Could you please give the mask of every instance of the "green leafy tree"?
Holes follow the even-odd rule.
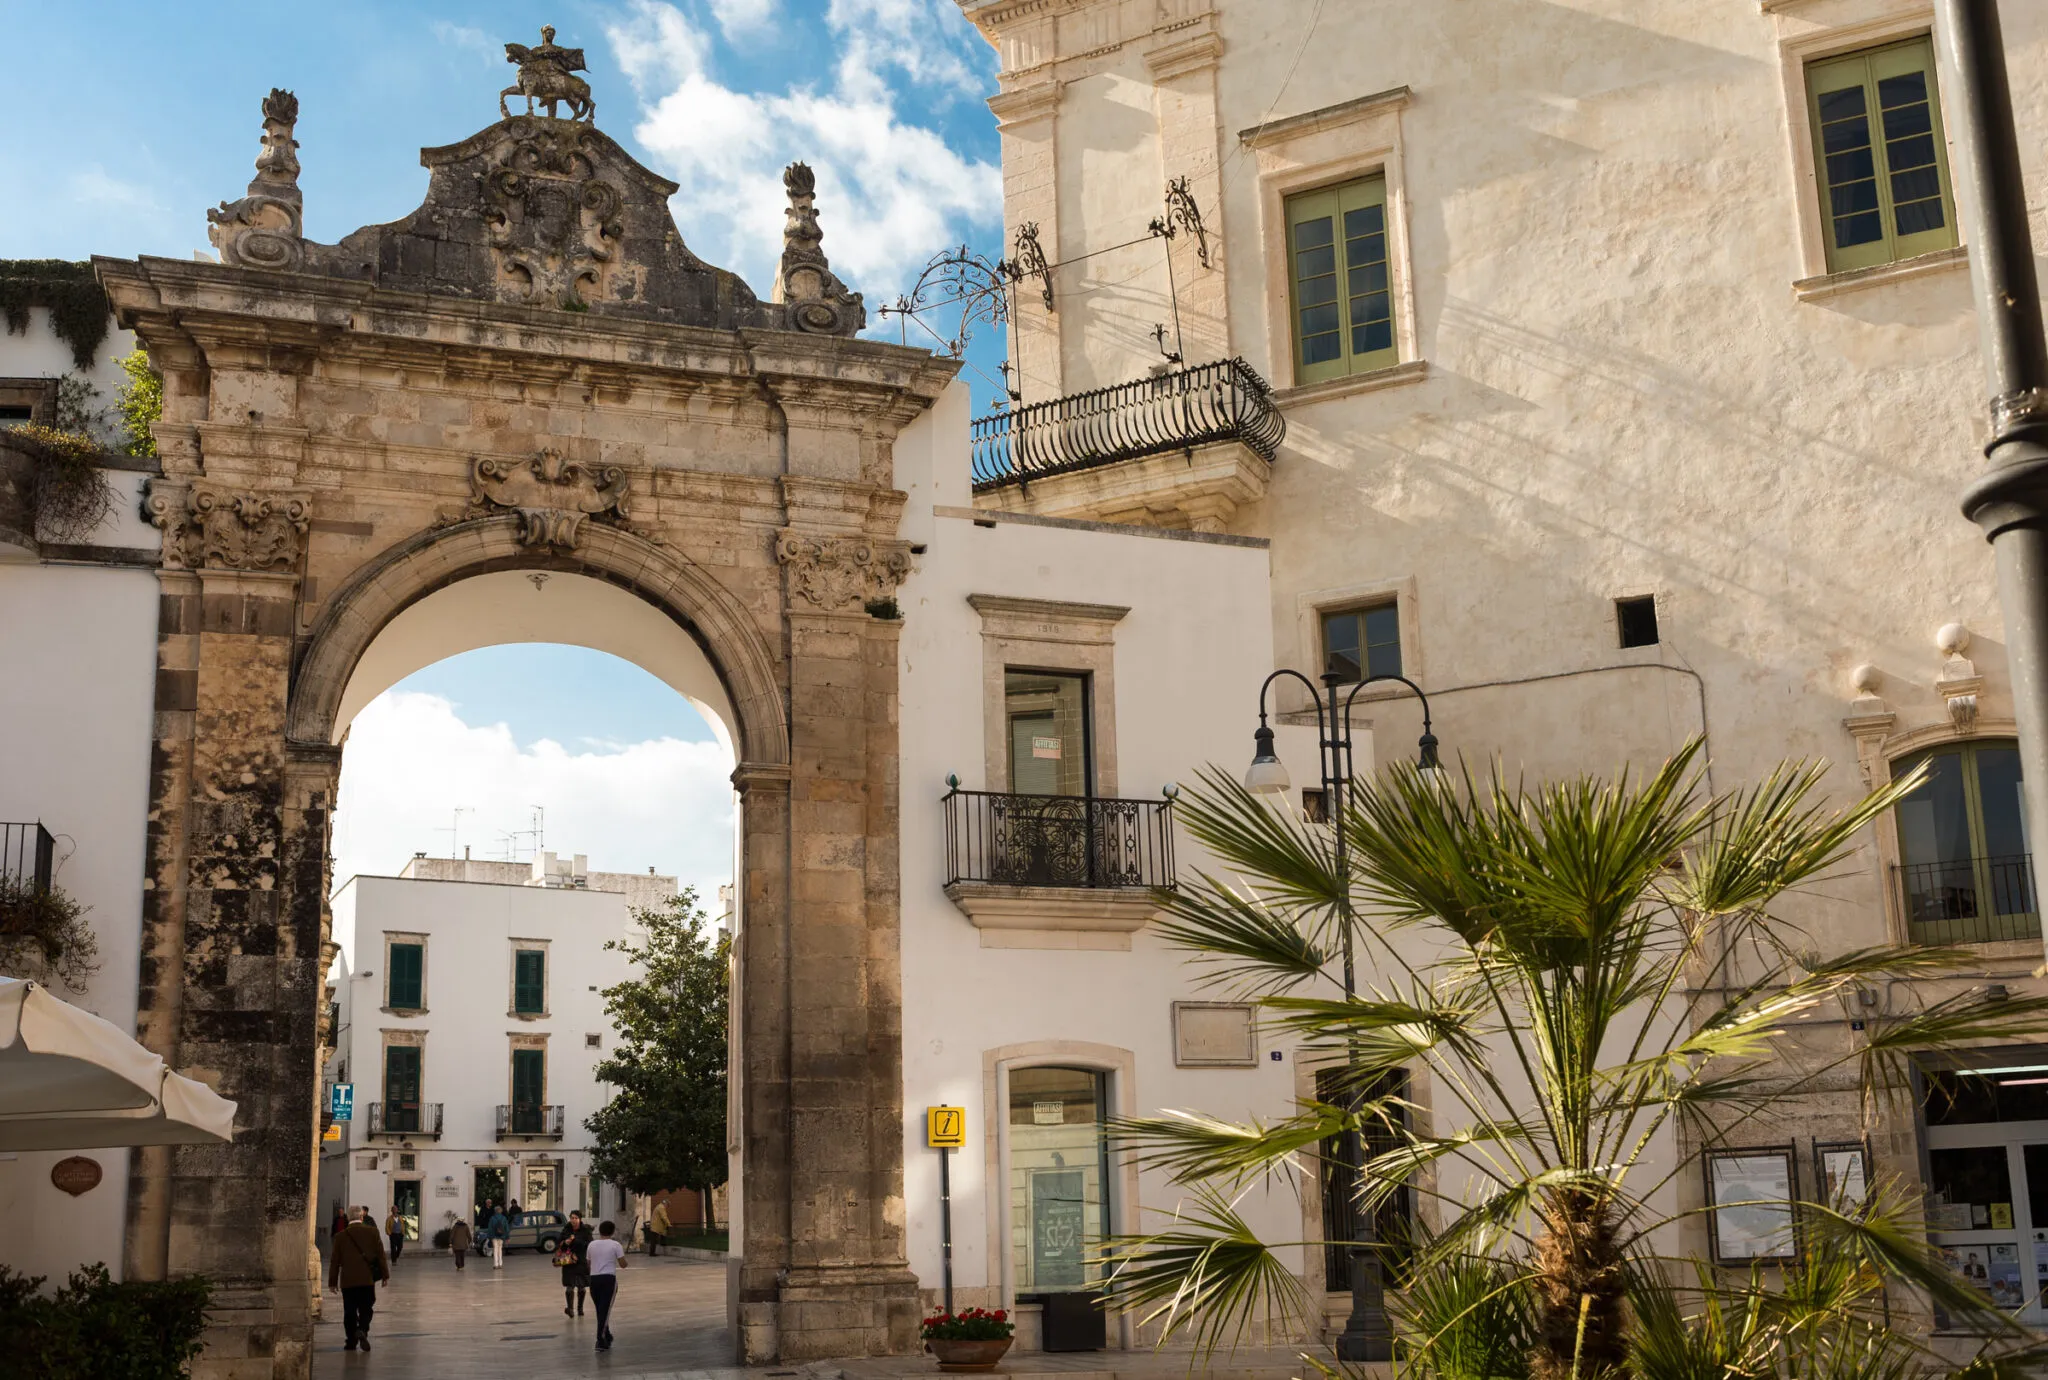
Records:
[[[1671,1148],[1755,1132],[1822,1088],[1857,1083],[1867,1115],[1904,1090],[1913,1055],[1990,1041],[2039,1038],[2048,1021],[2048,998],[1989,1001],[1973,991],[1870,1022],[1852,1046],[1818,1054],[1800,1030],[1867,985],[1945,974],[1972,961],[1963,951],[1892,944],[1821,957],[1773,906],[1849,857],[1860,831],[1919,783],[1916,774],[1837,812],[1815,802],[1820,769],[1788,764],[1755,789],[1711,794],[1694,743],[1649,777],[1528,787],[1498,776],[1447,791],[1410,766],[1358,786],[1339,824],[1349,848],[1341,867],[1332,830],[1298,821],[1213,770],[1179,804],[1184,824],[1222,865],[1159,894],[1161,933],[1323,1061],[1349,1070],[1343,1090],[1274,1122],[1241,1124],[1187,1111],[1119,1123],[1123,1144],[1188,1188],[1187,1202],[1164,1229],[1110,1243],[1119,1302],[1214,1346],[1273,1314],[1302,1313],[1301,1285],[1236,1211],[1235,1195],[1258,1182],[1313,1180],[1315,1148],[1355,1128],[1375,1149],[1361,1170],[1355,1220],[1369,1221],[1403,1187],[1432,1203],[1435,1228],[1382,1258],[1399,1267],[1390,1303],[1406,1374],[1438,1380],[1747,1380],[1949,1373],[1885,1313],[1887,1280],[1990,1332],[2003,1361],[1980,1360],[1967,1375],[2013,1374],[2044,1359],[2033,1340],[1942,1267],[1919,1228],[1915,1196],[1894,1185],[1865,1203],[1795,1204],[1803,1250],[1795,1266],[1732,1276],[1657,1253],[1676,1225],[1704,1209],[1669,1209],[1668,1185],[1699,1167]],[[1427,1074],[1434,1107],[1411,1104],[1395,1071]],[[1369,980],[1349,999],[1334,975],[1353,951]]]
[[[611,1101],[584,1123],[596,1138],[592,1167],[598,1175],[640,1194],[685,1187],[704,1194],[727,1180],[726,1119],[730,937],[722,932],[711,938],[693,890],[687,888],[659,908],[634,911],[646,940],[608,940],[606,949],[623,952],[638,970],[635,976],[602,992],[617,1034],[611,1055],[596,1067],[596,1076],[614,1090]]]
[[[139,347],[115,361],[126,377],[126,381],[118,391],[114,409],[120,419],[123,437],[122,451],[131,457],[152,458],[158,454],[152,428],[163,414],[163,389],[161,377],[153,368],[145,351]]]

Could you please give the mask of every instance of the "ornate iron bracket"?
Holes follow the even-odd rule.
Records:
[[[1188,177],[1182,176],[1168,181],[1165,202],[1166,216],[1153,224],[1159,228],[1154,231],[1172,239],[1175,226],[1195,236],[1198,263],[1205,269],[1213,268],[1205,227],[1199,207],[1190,190]]]
[[[1023,222],[1018,226],[1013,247],[1013,257],[1002,265],[1014,283],[1033,277],[1040,279],[1042,300],[1049,314],[1057,311],[1049,264],[1044,255],[1036,222]]]
[[[1000,325],[1010,320],[1009,290],[1015,279],[1006,261],[993,262],[963,244],[937,255],[929,261],[909,293],[899,296],[894,304],[879,308],[880,315],[912,318],[941,342],[949,357],[962,358],[975,322]],[[933,329],[920,313],[955,304],[960,306],[957,334],[949,339]]]

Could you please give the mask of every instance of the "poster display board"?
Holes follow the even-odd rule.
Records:
[[[1795,1212],[1796,1182],[1793,1146],[1708,1150],[1704,1156],[1707,1201],[1716,1261],[1724,1266],[1791,1260],[1797,1253]]]

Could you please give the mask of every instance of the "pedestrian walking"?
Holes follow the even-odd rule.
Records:
[[[405,1221],[397,1212],[395,1205],[388,1211],[385,1223],[385,1232],[389,1242],[389,1263],[394,1268],[401,1255],[405,1240]]]
[[[449,1242],[457,1270],[462,1271],[465,1267],[465,1261],[473,1240],[472,1230],[465,1220],[457,1219],[450,1228]]]
[[[503,1210],[493,1211],[487,1229],[491,1245],[494,1269],[502,1269],[504,1244],[510,1229],[510,1225]]]
[[[616,1296],[618,1270],[627,1267],[625,1248],[614,1238],[615,1224],[608,1219],[599,1223],[597,1237],[586,1249],[590,1297],[596,1308],[598,1331],[596,1350],[606,1351],[611,1348],[614,1338],[608,1321]]]
[[[671,1227],[665,1198],[655,1204],[648,1228],[648,1246],[650,1255],[659,1255],[661,1249],[666,1243],[666,1239]]]
[[[336,1238],[328,1274],[328,1285],[342,1296],[345,1350],[371,1350],[369,1332],[374,1309],[377,1284],[390,1280],[390,1270],[385,1255],[385,1247],[367,1207],[357,1207],[356,1216]]]
[[[329,1241],[331,1246],[337,1241],[346,1228],[347,1224],[347,1218],[341,1205],[336,1203],[329,1227]]]
[[[565,1293],[565,1316],[582,1316],[591,1278],[588,1261],[588,1250],[594,1239],[594,1232],[578,1210],[570,1212],[568,1233],[561,1240],[557,1254],[558,1261],[566,1253],[569,1258],[562,1266],[562,1283]]]

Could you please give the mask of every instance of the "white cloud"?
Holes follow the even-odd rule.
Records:
[[[769,32],[779,12],[779,0],[708,0],[711,11],[728,41],[735,42],[745,41]]]
[[[922,0],[835,0],[829,18],[843,51],[832,90],[794,84],[779,92],[743,92],[724,85],[711,71],[709,35],[673,5],[636,0],[627,19],[606,29],[616,56],[641,96],[646,115],[634,132],[659,169],[682,185],[674,204],[679,227],[698,254],[736,270],[764,295],[774,278],[786,200],[779,181],[785,164],[801,159],[816,169],[824,248],[840,276],[868,296],[871,309],[901,292],[932,253],[1001,218],[1001,176],[995,165],[959,155],[934,130],[903,120],[882,71],[893,66],[920,80],[953,81],[943,39],[931,36],[944,17]],[[959,81],[973,76],[957,57]]]
[[[503,44],[493,42],[480,28],[454,24],[444,20],[437,20],[429,27],[435,38],[442,44],[480,58],[484,61],[495,63],[503,57]]]
[[[163,207],[152,191],[142,184],[120,179],[107,172],[103,165],[93,162],[72,172],[66,180],[66,190],[71,200],[89,205],[147,211],[161,211]]]
[[[478,858],[504,857],[501,834],[532,828],[532,805],[544,806],[547,847],[561,854],[586,853],[594,870],[672,872],[714,906],[717,886],[731,880],[734,828],[731,755],[717,743],[665,739],[575,751],[547,739],[521,749],[506,725],[466,725],[442,696],[400,691],[378,697],[355,718],[347,742],[333,837],[336,883],[358,873],[395,874],[416,850],[447,857],[454,809],[465,806],[460,836]]]

